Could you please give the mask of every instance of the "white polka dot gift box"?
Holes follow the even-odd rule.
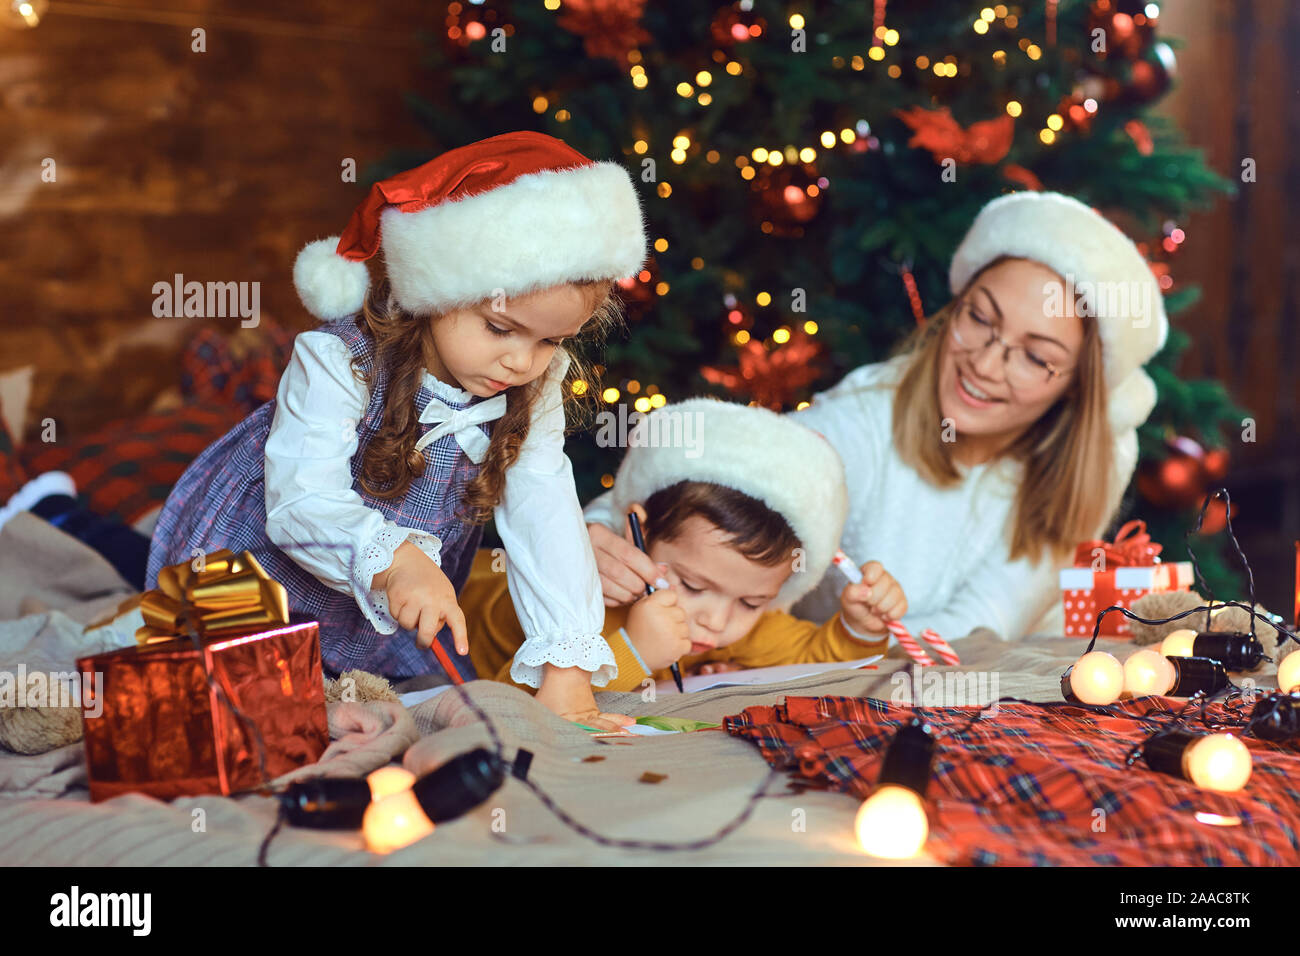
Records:
[[[1076,550],[1074,566],[1060,570],[1066,636],[1091,638],[1097,614],[1106,608],[1117,604],[1130,609],[1133,602],[1150,593],[1189,589],[1194,581],[1191,562],[1162,562],[1158,556],[1162,546],[1149,540],[1143,521],[1134,520],[1121,527],[1113,542],[1096,540],[1081,543]],[[1105,616],[1100,634],[1109,637],[1130,637],[1127,618],[1116,612]]]

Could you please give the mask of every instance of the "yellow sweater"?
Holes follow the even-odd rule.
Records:
[[[728,646],[682,658],[679,663],[683,673],[700,664],[712,662],[732,662],[746,669],[819,661],[850,661],[886,652],[888,635],[872,642],[862,642],[849,635],[840,622],[839,613],[822,625],[804,621],[782,611],[767,611],[745,637]],[[466,618],[471,660],[480,678],[512,683],[509,675],[513,656],[525,639],[508,591],[505,571],[492,571],[492,552],[482,549],[476,554],[468,580],[458,599]],[[626,691],[638,690],[646,679],[669,680],[671,675],[667,668],[652,674],[643,664],[624,629],[629,607],[606,608],[604,635],[614,655],[619,675],[603,690]]]

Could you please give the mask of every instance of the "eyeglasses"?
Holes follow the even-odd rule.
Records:
[[[1031,389],[1047,384],[1057,376],[1069,371],[1073,366],[1063,367],[1042,358],[1023,346],[1012,345],[1001,338],[994,323],[976,314],[973,304],[967,301],[960,304],[951,325],[953,340],[966,352],[980,352],[996,342],[1004,348],[1003,360],[1007,384],[1014,389]]]

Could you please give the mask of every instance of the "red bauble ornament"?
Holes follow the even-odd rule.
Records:
[[[751,189],[755,197],[755,207],[762,219],[772,223],[772,234],[787,236],[801,234],[801,226],[809,222],[817,216],[822,202],[822,192],[815,167],[811,164],[774,167],[764,164],[759,170],[751,184]]]
[[[1146,16],[1147,0],[1097,0],[1090,9],[1087,26],[1090,38],[1098,28],[1104,32],[1105,49],[1096,51],[1097,55],[1106,58],[1122,58],[1133,60],[1145,53],[1155,37],[1154,22]]]
[[[1202,460],[1203,469],[1207,482],[1211,484],[1218,484],[1226,477],[1230,463],[1230,453],[1225,447],[1206,451]]]
[[[720,10],[714,18],[711,25],[711,33],[713,41],[719,48],[728,49],[738,43],[742,43],[760,37],[766,29],[766,21],[744,7],[740,0],[729,7]]]
[[[1091,97],[1093,110],[1089,110],[1086,105],[1090,97],[1084,94],[1080,88],[1076,87],[1075,91],[1068,96],[1062,98],[1057,108],[1057,113],[1062,117],[1065,129],[1085,133],[1089,132],[1099,101],[1096,97]]]
[[[444,47],[452,59],[465,60],[471,44],[490,38],[492,31],[499,28],[505,29],[507,37],[513,33],[513,25],[509,23],[508,13],[502,0],[484,0],[483,3],[472,4],[464,2],[448,6],[449,12],[445,19]],[[457,10],[451,12],[453,5]]]
[[[1211,500],[1207,508],[1198,534],[1205,536],[1217,534],[1226,527],[1228,513],[1222,500],[1218,498]],[[1237,518],[1238,506],[1234,503],[1230,510],[1231,517]]]
[[[1146,463],[1140,468],[1137,481],[1139,492],[1149,501],[1158,507],[1182,510],[1195,506],[1204,498],[1207,479],[1204,467],[1205,450],[1195,441],[1185,436],[1178,436],[1165,443],[1169,453],[1163,461]]]
[[[1127,81],[1122,86],[1116,101],[1127,104],[1142,104],[1154,101],[1168,91],[1176,71],[1176,63],[1172,49],[1165,42],[1155,43],[1149,52],[1131,65]]]
[[[724,320],[724,328],[733,335],[736,331],[752,329],[754,321],[753,315],[737,301],[732,297],[732,301],[727,304]]]

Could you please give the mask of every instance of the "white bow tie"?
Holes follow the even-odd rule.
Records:
[[[507,395],[502,393],[487,400],[460,410],[452,409],[434,394],[418,418],[421,423],[438,424],[417,441],[414,450],[419,451],[448,434],[454,434],[460,446],[474,463],[481,463],[490,445],[489,438],[477,425],[500,418],[505,413],[507,406]]]

